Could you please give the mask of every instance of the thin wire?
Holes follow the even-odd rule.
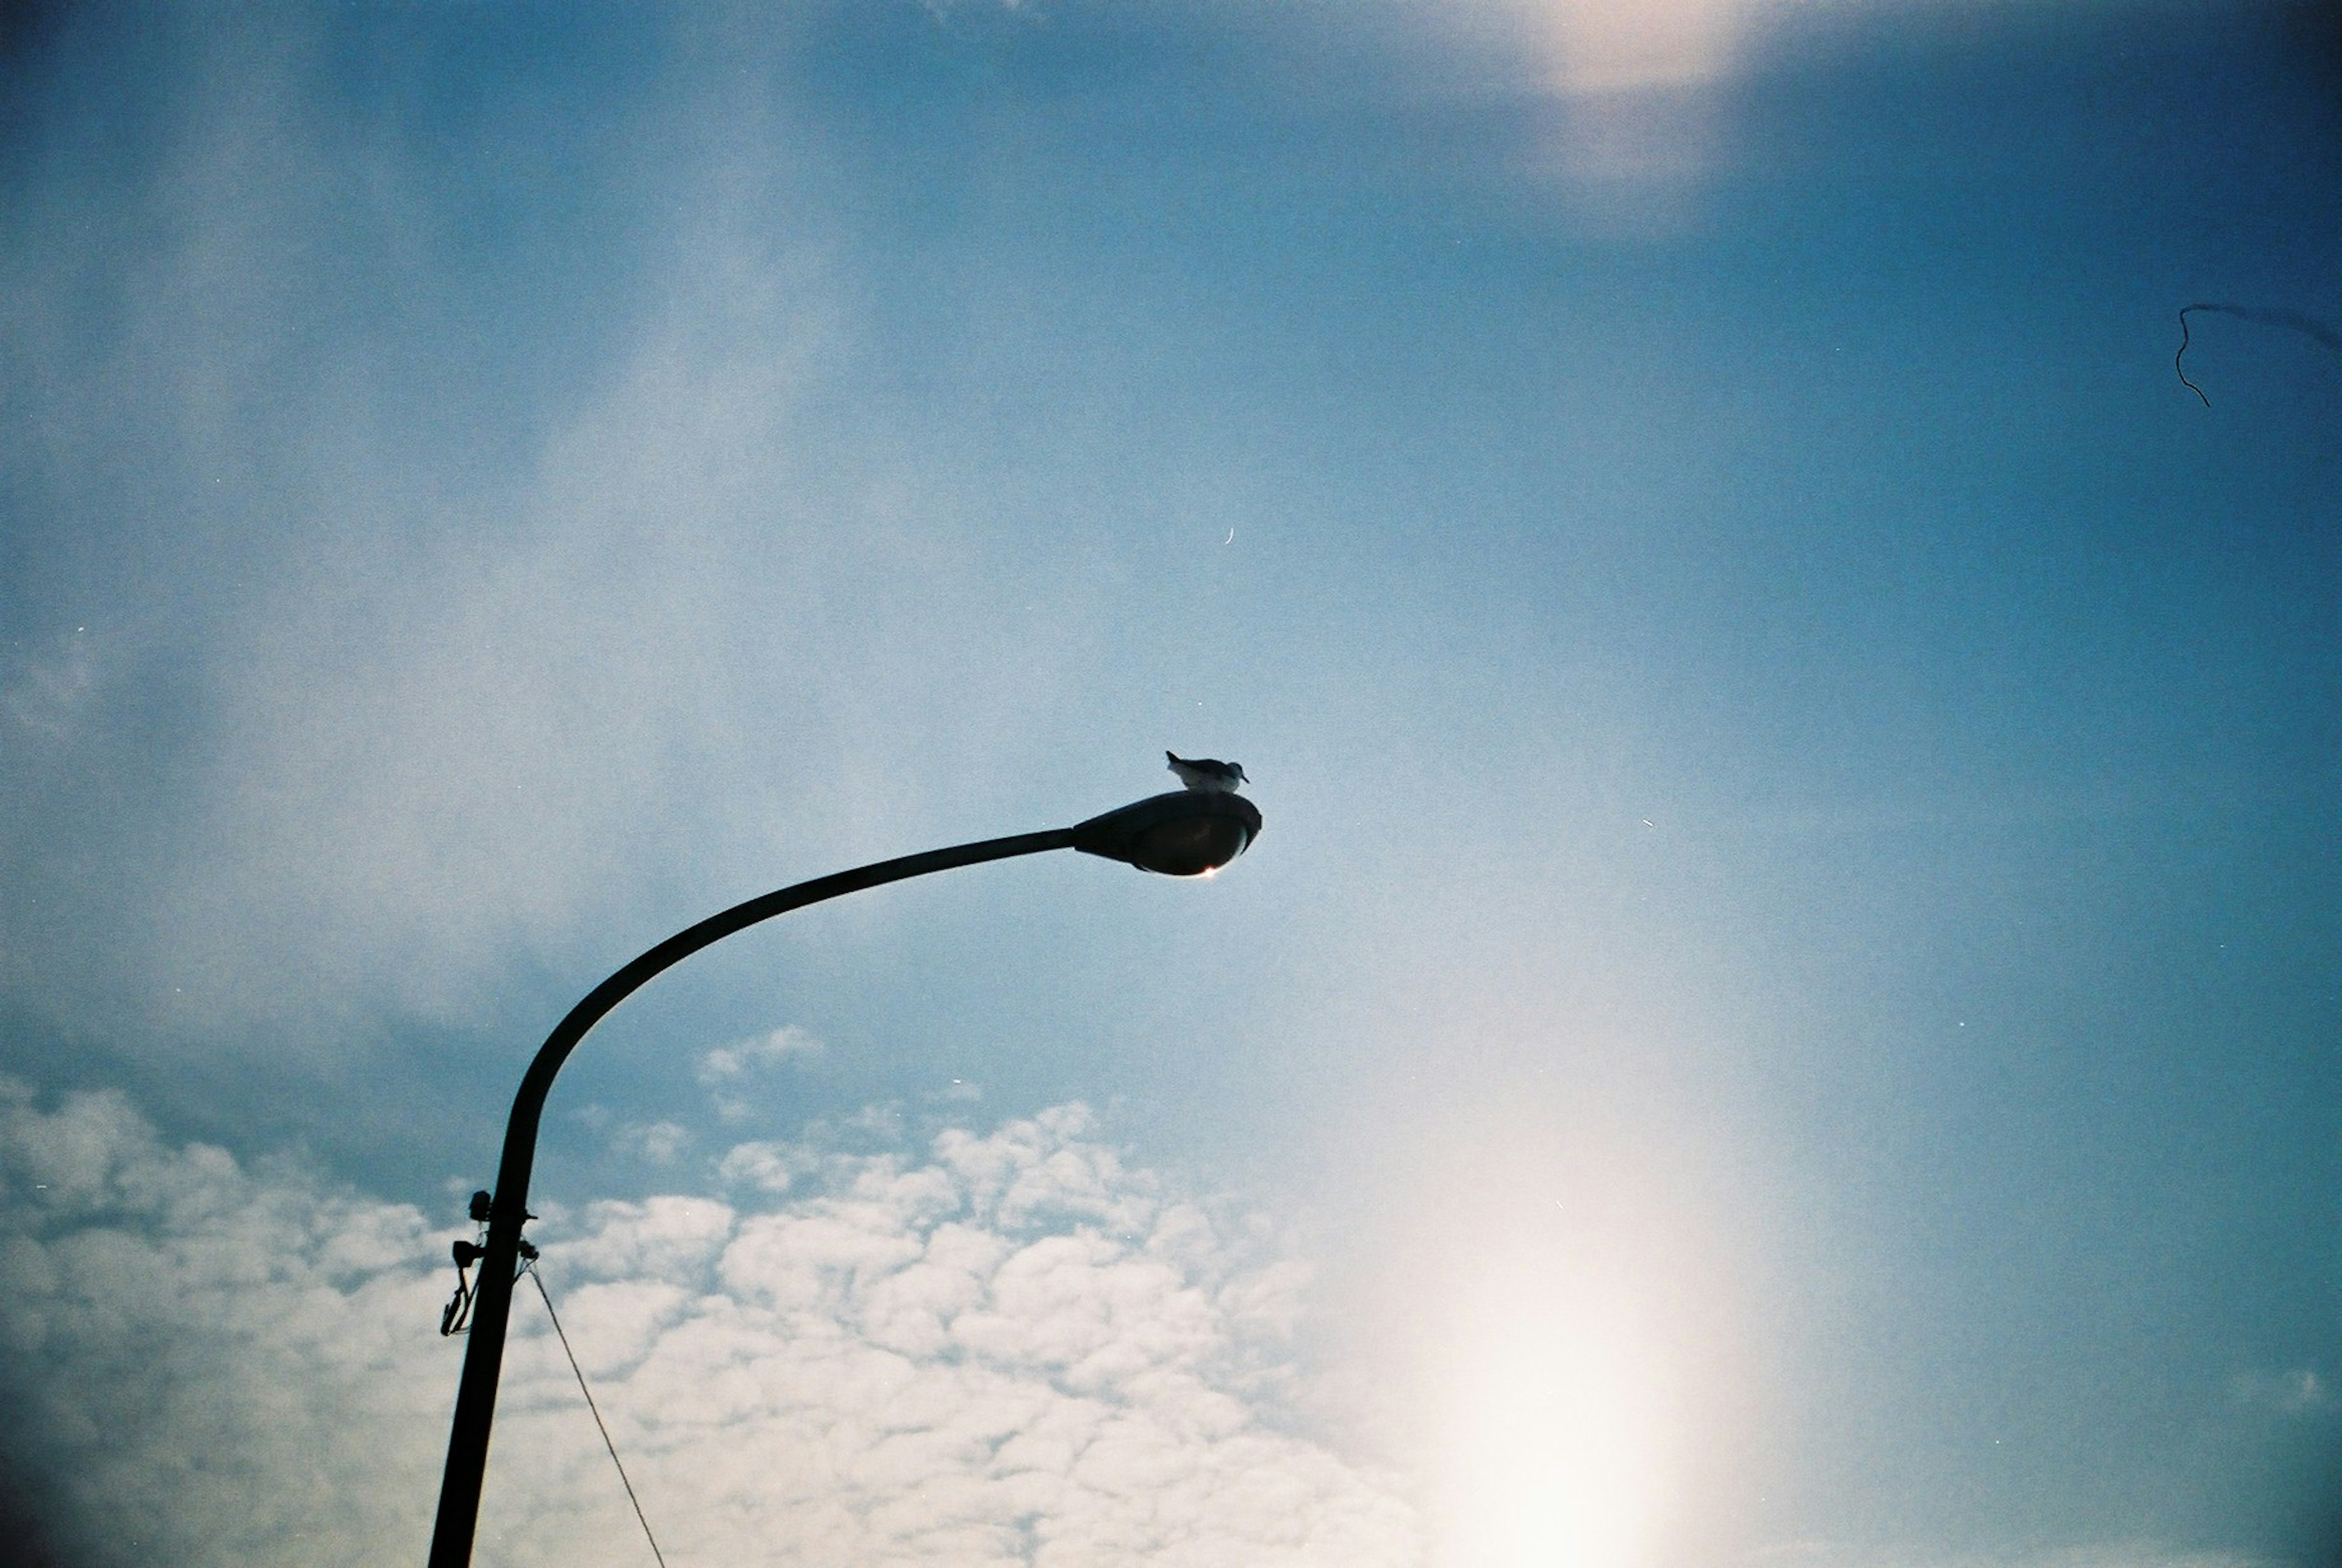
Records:
[[[2188,315],[2194,311],[2227,315],[2266,325],[2282,327],[2301,334],[2337,355],[2342,355],[2342,332],[2307,314],[2287,308],[2253,306],[2205,301],[2186,305],[2178,312],[2183,338],[2174,362],[2179,379],[2209,407],[2208,396],[2185,373],[2184,357],[2189,345]]]
[[[2175,368],[2182,384],[2196,394],[2207,408],[2210,407],[2209,401],[2204,391],[2187,377],[2184,369],[2184,357],[2189,344],[2189,331],[2187,318],[2189,312],[2205,306],[2190,305],[2179,311],[2179,324],[2182,329],[2182,340],[2175,358]]]
[[[666,1568],[665,1560],[622,1463],[579,1365],[536,1269],[532,1264],[523,1270],[531,1277],[543,1301],[607,1449],[660,1568]]]

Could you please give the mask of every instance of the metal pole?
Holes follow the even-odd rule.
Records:
[[[652,977],[707,945],[778,914],[876,885],[988,861],[1076,846],[1077,827],[973,843],[910,855],[808,881],[746,901],[671,936],[615,973],[575,1005],[548,1036],[524,1076],[508,1120],[474,1304],[429,1560],[430,1568],[466,1568],[471,1557],[510,1307],[539,1122],[550,1084],[568,1054],[599,1020]]]

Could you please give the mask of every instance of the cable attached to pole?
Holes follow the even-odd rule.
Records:
[[[603,1419],[535,1265],[533,1248],[521,1271],[532,1280],[544,1303],[616,1468],[659,1567],[666,1568],[665,1561]]]

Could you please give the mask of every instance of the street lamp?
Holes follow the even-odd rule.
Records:
[[[614,974],[579,1002],[552,1032],[529,1066],[513,1103],[492,1200],[429,1560],[430,1568],[465,1568],[470,1560],[521,1241],[533,1158],[542,1111],[552,1082],[568,1054],[599,1020],[656,974],[714,943],[778,914],[873,886],[987,861],[1069,848],[1175,877],[1208,874],[1239,856],[1261,831],[1261,814],[1247,799],[1228,793],[1176,792],[1142,800],[1067,828],[973,843],[894,859],[795,884],[742,903],[666,939]]]

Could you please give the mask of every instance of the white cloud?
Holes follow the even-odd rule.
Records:
[[[614,1136],[613,1144],[617,1150],[656,1164],[672,1164],[679,1159],[691,1142],[690,1133],[680,1124],[672,1121],[662,1120],[655,1123],[625,1124]]]
[[[745,1092],[748,1079],[783,1063],[806,1061],[821,1054],[823,1044],[807,1030],[795,1025],[787,1025],[723,1046],[712,1048],[701,1055],[697,1071],[699,1082],[709,1088],[712,1104],[722,1121],[737,1124],[747,1121],[758,1114],[754,1098]],[[782,1190],[766,1179],[760,1183],[768,1191]],[[727,1173],[726,1181],[740,1179],[736,1174]]]
[[[821,1042],[807,1031],[796,1025],[787,1025],[724,1046],[711,1048],[701,1056],[698,1070],[700,1083],[712,1085],[737,1079],[753,1069],[819,1054],[823,1048]]]
[[[770,1145],[734,1159],[796,1169],[804,1195],[756,1209],[687,1195],[600,1204],[543,1223],[544,1272],[670,1561],[891,1563],[1376,1563],[1422,1560],[1416,1514],[1376,1478],[1286,1424],[1299,1272],[1258,1239],[1122,1162],[1076,1107],[980,1133],[954,1129],[923,1150],[840,1156]],[[118,1095],[79,1095],[46,1111],[13,1084],[0,1100],[0,1276],[14,1461],[36,1475],[65,1529],[94,1561],[216,1563],[414,1561],[426,1532],[459,1348],[432,1332],[451,1275],[442,1231],[411,1208],[341,1193],[293,1167],[245,1167],[219,1149],[168,1146]],[[526,1289],[518,1296],[479,1549],[484,1564],[604,1561],[636,1526],[544,1315]]]
[[[59,646],[48,659],[31,662],[12,674],[0,695],[0,710],[23,729],[53,743],[65,739],[76,712],[88,703],[99,686],[97,664],[86,627],[75,626],[69,635],[55,640]]]
[[[2250,1372],[2239,1374],[2230,1381],[2231,1396],[2237,1404],[2291,1416],[2304,1415],[2331,1408],[2335,1401],[2331,1388],[2313,1369],[2303,1367],[2277,1373]]]
[[[793,1145],[776,1142],[754,1141],[737,1144],[724,1156],[718,1166],[718,1177],[726,1187],[745,1184],[766,1193],[777,1193],[788,1191],[806,1165],[801,1153]]]
[[[0,1382],[6,1392],[8,1458],[32,1477],[58,1533],[96,1562],[357,1562],[420,1552],[455,1365],[431,1331],[443,1296],[444,1243],[415,1209],[336,1193],[299,1171],[249,1172],[215,1147],[168,1147],[117,1094],[80,1094],[44,1113],[20,1085],[0,1080]]]

